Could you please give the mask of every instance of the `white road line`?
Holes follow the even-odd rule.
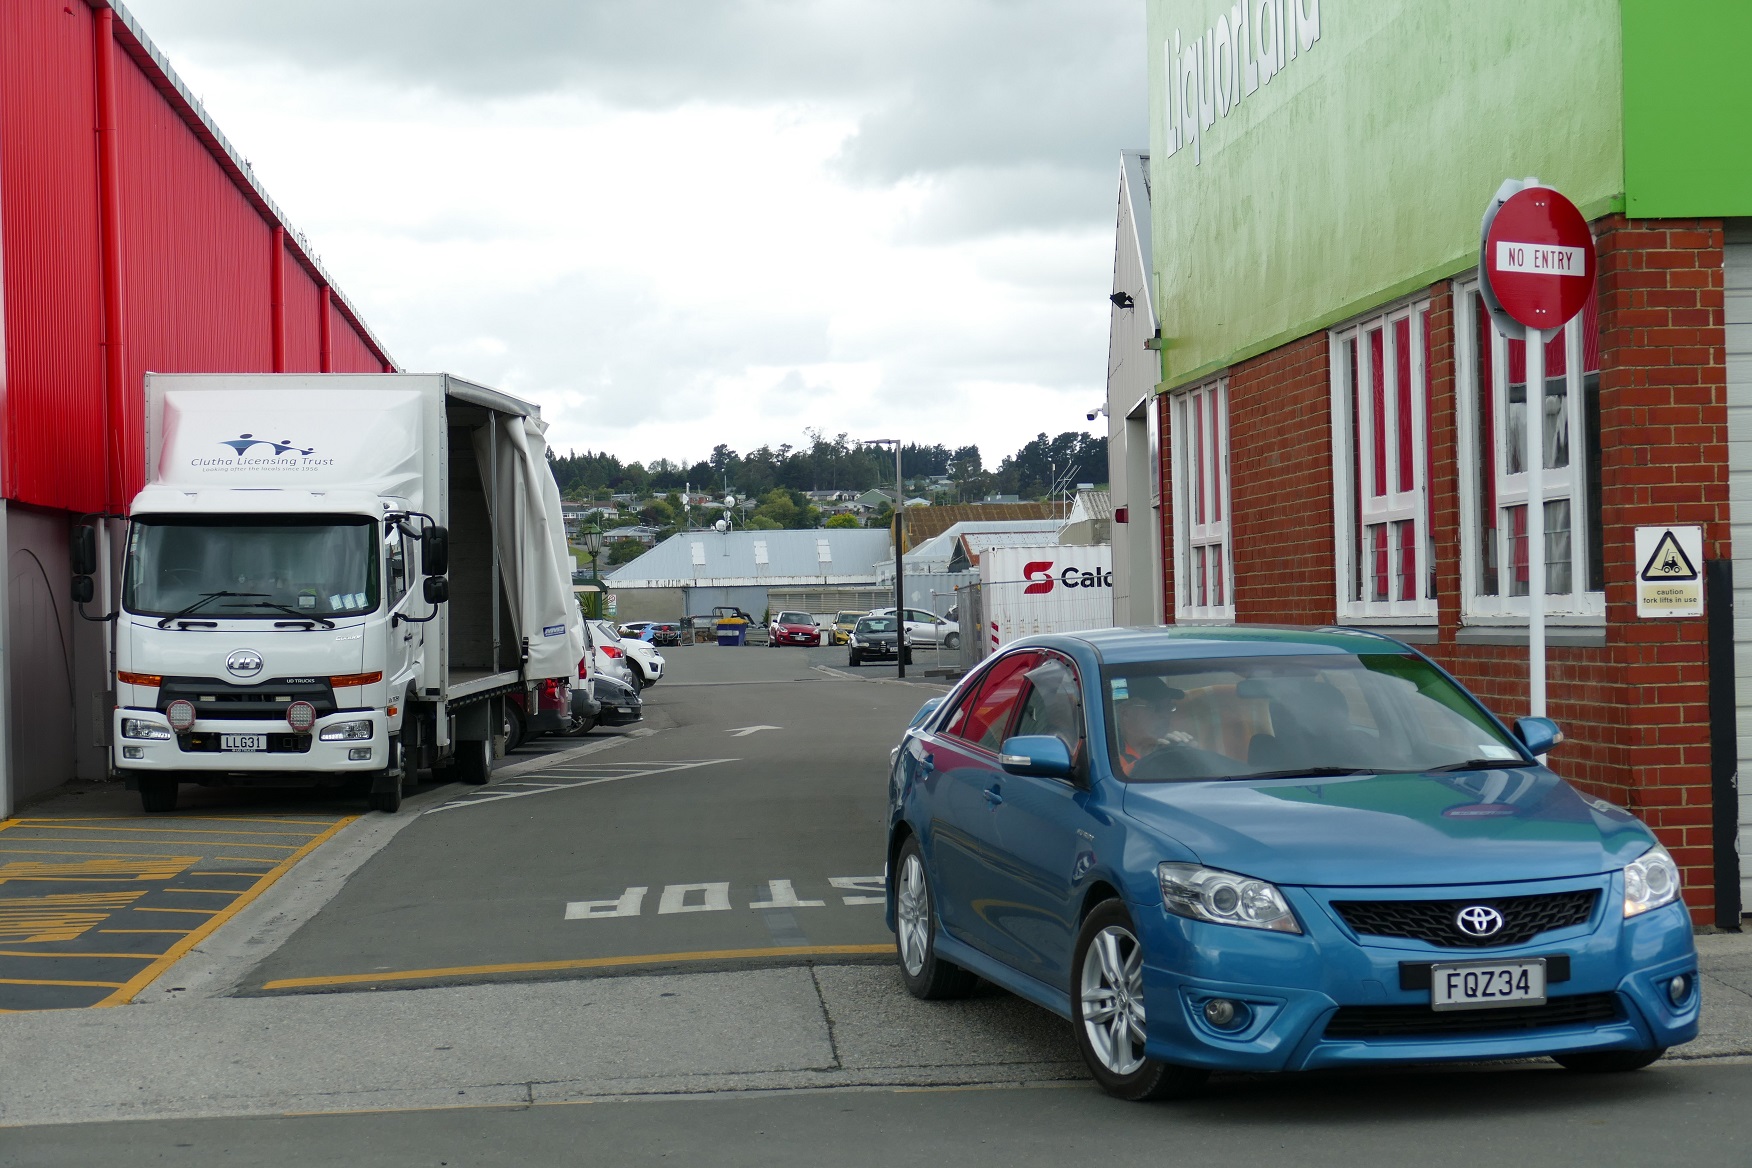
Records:
[[[514,790],[504,788],[526,784],[496,784],[486,789],[488,793],[461,797],[422,812],[428,815],[448,810],[470,807],[514,798],[560,790],[568,790],[632,778],[673,773],[726,762],[739,761],[735,759],[709,759],[703,760],[647,764],[643,769],[628,770],[624,773],[612,774]]]

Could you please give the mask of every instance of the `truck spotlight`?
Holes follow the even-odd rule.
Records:
[[[195,709],[192,703],[186,700],[180,699],[170,702],[165,711],[165,715],[172,729],[179,732],[188,730],[195,720]]]
[[[309,701],[295,701],[288,706],[286,716],[288,722],[292,729],[301,733],[310,731],[316,719],[316,712],[314,707]]]

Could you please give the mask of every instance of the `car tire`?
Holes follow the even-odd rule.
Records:
[[[137,783],[143,812],[153,814],[173,812],[177,807],[180,784],[174,776],[141,776]]]
[[[862,659],[860,654],[854,651],[848,655],[848,667],[859,667],[862,663]]]
[[[629,670],[632,676],[636,692],[641,692],[651,684],[647,679],[643,668],[629,656]]]
[[[1591,1074],[1624,1073],[1643,1069],[1661,1058],[1666,1053],[1666,1047],[1649,1050],[1618,1050],[1577,1052],[1552,1056],[1564,1069],[1578,1073]]]
[[[916,838],[909,838],[903,845],[897,860],[894,892],[897,954],[906,988],[914,997],[924,1000],[941,1000],[968,996],[977,983],[977,976],[959,966],[938,957],[935,950],[936,917],[933,891]]]
[[[913,662],[913,653],[911,648],[909,647],[902,656],[902,660],[905,665],[911,665]]]
[[[942,641],[942,647],[949,650],[955,650],[959,648],[960,642],[960,634],[952,632],[946,635]]]
[[[1107,1093],[1132,1102],[1182,1097],[1197,1091],[1209,1078],[1208,1070],[1172,1065],[1144,1056],[1145,1017],[1142,970],[1144,954],[1131,919],[1120,900],[1107,900],[1096,906],[1085,919],[1075,942],[1070,988],[1075,1042],[1093,1078]]]

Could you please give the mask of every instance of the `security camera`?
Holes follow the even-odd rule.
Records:
[[[1108,411],[1108,406],[1104,403],[1086,412],[1086,419],[1091,422],[1095,421],[1099,417],[1107,415]]]

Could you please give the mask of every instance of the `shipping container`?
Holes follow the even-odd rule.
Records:
[[[1033,635],[1110,627],[1113,623],[1112,545],[1050,545],[990,548],[980,556],[980,590],[985,626],[982,639],[987,653],[1019,638]]]

